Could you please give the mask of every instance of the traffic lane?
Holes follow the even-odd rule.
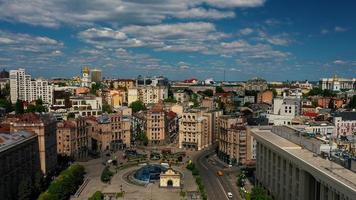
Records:
[[[229,192],[231,192],[233,194],[233,198],[230,199],[240,199],[240,198],[237,188],[234,188],[234,183],[235,185],[234,178],[233,176],[231,181],[229,175],[234,173],[229,171],[230,168],[228,169],[220,163],[220,165],[217,164],[220,162],[215,162],[215,164],[212,164],[209,160],[211,156],[210,155],[208,159],[207,157],[204,161],[204,162],[208,167],[210,169],[215,172],[216,172],[219,170],[227,169],[224,176],[216,176],[214,173],[214,176],[219,180],[217,180],[223,189],[225,195]],[[208,152],[211,154],[214,152]],[[228,198],[227,196],[224,198]]]
[[[199,156],[196,163],[199,171],[208,196],[208,199],[215,200],[225,199],[224,191],[220,188],[222,187],[217,187],[217,182],[218,182],[217,178],[215,174],[215,171],[207,167],[207,163],[203,162],[206,160],[205,157],[207,155],[206,153],[204,154]]]
[[[224,188],[225,182],[224,184],[220,181],[219,176],[215,175],[218,170],[215,166],[211,165],[208,161],[208,159],[206,156],[210,155],[214,153],[214,151],[210,151],[201,156],[199,160],[200,162],[205,168],[209,174],[209,182],[212,186],[212,187],[214,190],[210,192],[215,194],[213,195],[218,195],[221,200],[225,199],[229,199],[227,195],[228,190],[227,192],[226,185]],[[216,199],[211,197],[208,199]]]

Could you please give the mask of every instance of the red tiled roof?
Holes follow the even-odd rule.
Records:
[[[306,112],[302,115],[309,117],[317,117],[319,114],[318,113],[310,112]]]
[[[172,119],[176,117],[177,115],[175,112],[171,111],[170,110],[167,114],[167,118]]]

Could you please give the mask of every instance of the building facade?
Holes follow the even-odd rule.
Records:
[[[75,119],[69,119],[65,121],[57,123],[57,154],[62,155],[73,157],[75,159],[83,159],[87,158],[90,147],[90,142],[89,127],[87,125],[85,118],[80,117]]]
[[[57,140],[56,133],[56,119],[53,115],[49,114],[43,114],[25,113],[15,118],[14,122],[10,122],[10,132],[18,132],[23,131],[34,132],[37,136],[38,139],[40,164],[41,168],[43,174],[50,174],[56,170],[57,164],[57,145],[56,138]]]
[[[222,115],[218,120],[218,125],[219,129],[218,134],[218,157],[225,162],[229,164],[249,165],[254,162],[252,150],[253,146],[253,138],[252,138],[249,130],[246,126],[245,119],[234,116]]]
[[[179,120],[179,148],[199,150],[209,147],[214,142],[213,139],[216,118],[219,112],[215,113],[206,108],[200,108],[196,109],[191,109],[183,112],[182,116]]]
[[[10,94],[11,102],[15,104],[17,100],[27,101],[29,102],[34,101],[38,99],[42,99],[43,103],[47,104],[52,105],[53,101],[53,86],[49,85],[48,81],[41,79],[32,80],[30,75],[29,75],[25,73],[25,69],[20,69],[16,70],[10,70]]]
[[[27,182],[23,182],[28,180],[27,184],[33,185],[36,178],[40,177],[40,167],[38,143],[38,139],[36,134],[30,132],[22,131],[21,132],[1,133],[0,134],[0,199],[18,199],[19,189],[19,185]]]
[[[351,135],[355,135],[356,133],[356,112],[341,112],[337,114],[336,115],[334,118],[335,129],[334,136],[338,137],[342,135],[343,136]]]
[[[168,97],[168,88],[164,86],[139,86],[141,87],[132,88],[128,89],[128,105],[135,101],[141,101],[145,104],[152,104],[157,103],[161,100],[167,99]]]
[[[257,140],[256,176],[256,184],[265,188],[273,199],[280,200],[311,200],[315,199],[332,200],[336,199],[347,200],[356,199],[356,174],[353,172],[327,159],[319,157],[312,152],[290,141],[275,134],[271,130],[265,129],[257,129],[252,129],[253,137]]]
[[[322,78],[320,81],[321,89],[324,90],[326,89],[334,91],[339,91],[343,89],[356,89],[356,78],[348,79],[344,78],[340,78],[336,76],[332,77],[334,78]]]

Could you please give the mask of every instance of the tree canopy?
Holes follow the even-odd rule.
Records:
[[[137,112],[141,110],[146,110],[146,108],[143,102],[138,100],[139,101],[132,102],[129,107],[133,109],[132,110],[133,112]]]
[[[251,196],[251,200],[272,200],[272,199],[263,188],[259,187],[255,187],[252,189]]]
[[[354,96],[351,98],[349,103],[347,107],[351,109],[356,109],[356,95],[352,95]]]

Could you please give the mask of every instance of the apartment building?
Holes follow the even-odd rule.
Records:
[[[247,125],[244,118],[235,116],[228,115],[224,115],[219,117],[218,122],[218,157],[225,162],[229,164],[252,165],[254,160],[253,153],[253,137],[252,139],[249,129],[245,126]]]
[[[334,136],[338,137],[341,136],[354,135],[356,132],[356,112],[340,112],[336,114],[334,118],[335,129]]]
[[[178,102],[181,103],[188,102],[190,99],[190,97],[188,93],[183,90],[179,90],[175,92],[173,92],[174,99]]]
[[[102,111],[102,97],[97,97],[93,95],[79,95],[77,96],[73,96],[69,97],[68,104],[67,106],[66,103],[66,99],[56,99],[54,103],[53,108],[63,108],[64,110],[63,109],[64,114],[67,114],[68,112],[77,114],[75,115],[84,117],[89,116],[97,116],[101,115]],[[69,108],[65,108],[69,105],[70,106]]]
[[[273,129],[263,128],[255,128],[251,130],[253,137],[257,140],[256,174],[256,184],[265,188],[274,199],[279,200],[310,200],[317,199],[334,200],[332,199],[347,200],[356,199],[356,174],[353,172],[329,160],[318,156],[313,152],[306,148],[274,133]]]
[[[43,174],[49,174],[53,172],[57,166],[57,145],[56,138],[57,140],[56,133],[56,119],[53,115],[49,114],[42,114],[26,113],[19,116],[15,116],[13,119],[9,119],[10,121],[10,132],[18,132],[23,131],[34,132],[37,136],[38,139],[40,164]]]
[[[300,115],[302,110],[301,105],[301,100],[298,98],[282,97],[284,98],[274,98],[273,101],[273,107],[271,113],[267,115],[268,121],[269,119],[269,124],[276,125],[288,125],[292,124],[292,121],[295,117]]]
[[[10,94],[11,102],[15,104],[17,100],[27,101],[29,102],[34,101],[38,99],[42,99],[43,103],[47,104],[52,105],[53,101],[53,86],[49,84],[47,80],[39,79],[33,80],[31,79],[31,75],[25,73],[25,69],[21,69],[15,70],[10,70]]]
[[[168,87],[162,86],[150,86],[144,85],[146,86],[141,86],[133,88],[129,88],[128,91],[128,105],[135,101],[141,101],[145,104],[152,104],[157,103],[161,100],[167,99],[168,97]]]
[[[148,139],[150,145],[154,145],[165,144],[166,142],[166,130],[167,132],[166,125],[166,114],[164,110],[164,106],[162,101],[158,102],[160,103],[155,104],[152,108],[147,111],[146,116],[146,135]]]
[[[245,84],[245,90],[254,91],[263,91],[267,89],[268,88],[267,81],[263,79],[259,78],[254,78],[250,80],[248,80]]]
[[[57,123],[57,154],[62,155],[73,157],[75,159],[83,159],[87,158],[89,149],[91,149],[90,141],[89,128],[84,117],[78,117],[80,118],[73,119],[73,118]]]
[[[35,177],[40,174],[40,167],[38,137],[36,134],[30,132],[24,131],[19,131],[21,132],[0,133],[0,199],[6,200],[9,199],[18,199],[19,190],[19,186],[22,181],[29,180],[29,184],[33,185],[35,181]]]
[[[179,148],[199,150],[203,149],[209,146],[213,143],[213,134],[215,127],[215,120],[217,114],[205,108],[200,108],[196,109],[192,109],[184,111],[179,121]],[[219,113],[221,112],[216,112]]]
[[[132,88],[134,88],[136,85],[136,81],[132,79],[120,79],[116,80],[112,80],[110,84],[111,88],[116,89],[127,89],[125,90]]]
[[[87,123],[89,123],[90,128],[89,129],[89,133],[92,138],[92,149],[95,151],[99,151],[116,150],[121,149],[126,147],[130,147],[131,141],[131,117],[129,116],[115,113],[113,114],[105,114],[100,116],[96,119],[88,120]]]

